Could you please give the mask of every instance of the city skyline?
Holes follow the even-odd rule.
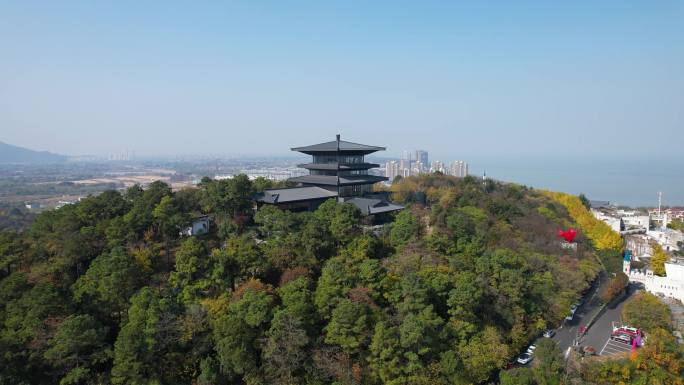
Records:
[[[384,164],[384,176],[388,178],[390,182],[398,176],[405,177],[428,173],[441,172],[441,173],[458,177],[464,177],[469,175],[469,167],[468,163],[462,160],[456,160],[446,163],[439,160],[434,160],[430,161],[429,152],[425,150],[403,150],[399,160],[390,160]]]

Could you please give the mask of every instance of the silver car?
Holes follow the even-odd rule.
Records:
[[[531,354],[527,353],[523,353],[517,358],[517,362],[522,365],[524,365],[530,362],[533,358]]]

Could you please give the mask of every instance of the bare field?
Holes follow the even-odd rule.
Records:
[[[170,175],[136,175],[134,176],[123,176],[115,177],[97,178],[71,181],[74,183],[85,185],[105,184],[110,183],[120,184],[125,187],[129,187],[136,184],[147,185],[155,181],[162,181],[166,183],[170,182]]]

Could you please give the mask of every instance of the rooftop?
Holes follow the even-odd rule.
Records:
[[[331,170],[359,170],[374,168],[379,167],[379,164],[371,163],[341,163],[334,162],[330,163],[312,163],[298,164],[298,167],[306,169]]]
[[[590,200],[590,207],[593,208],[607,208],[611,207],[611,205],[609,201],[595,200]]]
[[[338,186],[338,177],[334,175],[305,175],[307,176],[302,176],[290,178],[289,181],[297,183]],[[339,185],[343,186],[346,185],[371,184],[388,180],[388,178],[374,175],[356,175],[352,176],[339,176]]]
[[[292,202],[330,198],[338,196],[336,192],[327,190],[319,187],[311,186],[313,187],[301,187],[277,189],[269,189],[255,195],[255,200],[271,204]]]
[[[361,211],[362,215],[370,215],[400,210],[404,208],[403,206],[394,204],[387,201],[383,199],[371,198],[365,198],[357,197],[345,201],[345,203],[350,203],[355,205]]]
[[[377,151],[382,151],[386,149],[385,147],[366,145],[352,142],[332,140],[333,141],[316,144],[308,146],[290,148],[291,150],[310,154],[310,153],[327,152],[338,152],[338,142],[339,144],[339,151],[346,152],[371,153]]]

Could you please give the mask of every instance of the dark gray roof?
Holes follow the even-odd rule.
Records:
[[[338,170],[338,162],[332,163],[314,163],[298,164],[297,166],[301,168],[309,169],[326,170]],[[379,164],[371,163],[359,163],[349,164],[339,163],[339,170],[360,170],[367,169],[376,168],[380,166]]]
[[[313,187],[302,187],[266,190],[262,193],[259,193],[255,195],[254,199],[260,202],[273,204],[280,203],[293,202],[309,200],[332,198],[337,196],[336,192],[327,190],[319,187],[311,186]]]
[[[363,152],[367,153],[372,152],[385,150],[385,147],[373,146],[344,141],[339,141],[340,151]],[[332,141],[313,145],[293,148],[291,150],[305,153],[316,152],[337,152],[337,141]]]
[[[362,215],[370,215],[400,210],[404,208],[403,206],[391,203],[385,200],[381,199],[369,198],[356,197],[345,201],[345,203],[350,203],[355,205],[361,211]]]
[[[337,196],[336,192],[327,190],[319,187],[311,186],[313,187],[302,187],[279,189],[271,189],[255,195],[254,199],[259,202],[271,204],[276,204],[312,200],[333,198]],[[400,210],[405,207],[392,203],[380,197],[372,196],[370,197],[357,197],[346,200],[345,203],[350,203],[355,205],[361,212],[365,216]]]
[[[338,184],[337,180],[337,176],[321,175],[308,175],[290,178],[287,181],[298,183],[311,184],[336,186]],[[354,176],[340,176],[339,181],[340,185],[371,184],[388,180],[388,178],[374,175],[356,175]]]
[[[611,206],[610,202],[608,201],[594,200],[590,200],[590,207],[593,208],[607,208]]]

